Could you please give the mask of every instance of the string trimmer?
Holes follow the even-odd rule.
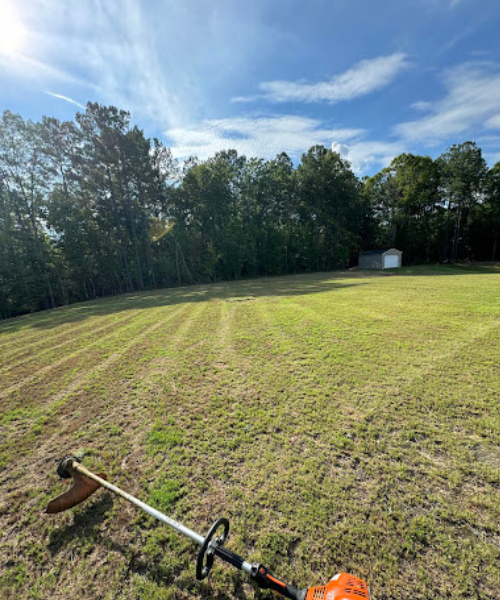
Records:
[[[229,531],[229,521],[221,517],[214,523],[205,536],[199,534],[117,487],[107,481],[104,474],[96,475],[81,465],[79,460],[73,456],[67,456],[60,461],[57,470],[58,475],[64,479],[74,478],[71,489],[49,502],[46,512],[50,514],[62,512],[81,503],[102,486],[133,504],[158,520],[185,535],[201,546],[197,557],[196,576],[199,580],[206,578],[212,567],[216,556],[248,574],[259,587],[272,590],[292,600],[369,600],[369,592],[366,582],[352,575],[342,573],[336,574],[327,585],[299,589],[278,579],[262,564],[248,562],[232,551],[224,547]]]

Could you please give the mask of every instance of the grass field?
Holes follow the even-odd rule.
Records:
[[[257,595],[245,576],[217,561],[209,580],[195,581],[196,546],[102,490],[84,505],[56,517],[42,514],[47,501],[65,488],[54,473],[57,459],[78,446],[88,450],[87,467],[107,471],[113,481],[203,533],[218,516],[228,516],[232,525],[227,547],[252,560],[261,560],[277,574],[301,587],[325,582],[335,573],[345,569],[368,580],[374,600],[500,598],[500,268],[422,267],[391,273],[350,272],[296,276],[159,291],[85,303],[0,323],[0,598],[163,600],[171,598],[249,599]]]

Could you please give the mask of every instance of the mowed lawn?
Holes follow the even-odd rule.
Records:
[[[85,504],[59,516],[43,515],[47,501],[67,487],[55,474],[56,461],[74,448],[85,448],[88,468],[106,471],[112,480],[203,534],[220,515],[231,519],[228,547],[251,560],[263,561],[272,571],[300,587],[324,583],[338,571],[345,570],[367,579],[374,600],[500,598],[500,268],[423,267],[388,273],[352,272],[294,276],[157,291],[86,303],[0,323],[0,598],[52,599],[161,600],[172,598],[215,598],[221,600],[272,597],[272,593],[255,592],[245,575],[217,560],[209,580],[195,581],[196,546],[102,489]]]

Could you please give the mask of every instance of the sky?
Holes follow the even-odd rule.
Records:
[[[476,140],[490,165],[500,160],[500,0],[485,0],[109,0],[0,0],[0,111],[7,109],[37,121],[44,115],[69,120],[91,100],[129,110],[134,124],[144,129],[146,136],[159,138],[180,160],[196,154],[202,160],[223,149],[233,148],[249,157],[271,158],[285,150],[296,163],[312,144],[322,144],[341,153],[359,175],[376,173],[402,151],[437,156],[453,144]]]

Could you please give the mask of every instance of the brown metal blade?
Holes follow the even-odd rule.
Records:
[[[51,514],[62,512],[79,504],[85,500],[95,492],[101,485],[82,474],[77,471],[73,471],[73,478],[74,482],[72,487],[66,492],[50,501],[46,509],[46,513]],[[107,476],[99,472],[98,476],[103,479],[107,480]]]

